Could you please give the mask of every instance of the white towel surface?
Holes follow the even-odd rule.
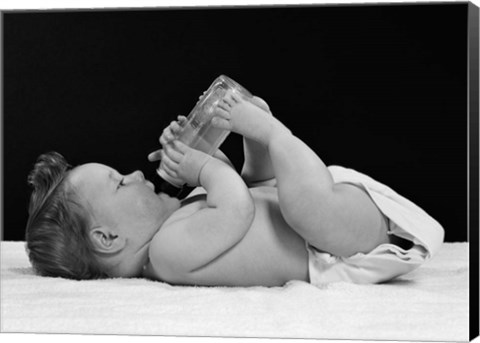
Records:
[[[24,242],[1,242],[1,332],[122,334],[197,336],[310,338],[337,339],[439,341],[468,341],[469,301],[468,243],[445,243],[435,257],[414,271],[386,284],[362,285],[340,282],[317,287],[304,282],[292,281],[281,287],[267,288],[183,287],[142,279],[115,279],[88,281],[75,281],[34,275],[24,249]]]

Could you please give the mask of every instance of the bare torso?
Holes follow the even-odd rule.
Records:
[[[278,203],[277,189],[273,187],[258,187],[250,189],[255,205],[255,218],[249,230],[240,242],[211,262],[181,279],[175,280],[176,284],[216,285],[235,286],[280,286],[291,280],[299,280],[308,281],[308,256],[304,239],[297,234],[283,219]],[[176,220],[187,217],[206,206],[206,194],[197,194],[183,200],[183,206],[170,217],[164,225]],[[157,274],[156,279],[161,279]]]

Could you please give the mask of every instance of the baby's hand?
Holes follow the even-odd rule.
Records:
[[[162,135],[161,135],[159,140],[162,145],[162,146],[166,146],[167,144],[171,142],[178,137],[178,135],[181,131],[187,122],[187,118],[184,116],[178,116],[176,121],[172,121],[169,126],[168,126],[163,130]]]
[[[172,121],[169,126],[168,126],[163,130],[162,134],[159,139],[160,144],[164,147],[169,143],[173,141],[178,135],[185,125],[188,119],[184,116],[178,116],[176,121]],[[161,159],[161,149],[160,149],[153,152],[148,155],[148,160],[152,162],[157,161]]]
[[[195,187],[200,185],[200,174],[202,169],[205,165],[212,157],[198,150],[193,149],[178,140],[170,141],[161,152],[162,158],[161,156],[163,168],[168,175],[173,178],[189,185]]]

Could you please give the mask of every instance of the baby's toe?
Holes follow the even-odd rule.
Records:
[[[232,100],[236,103],[238,103],[244,100],[242,99],[241,95],[236,92],[232,92],[231,95]]]
[[[230,108],[227,108],[227,106],[223,104],[218,104],[215,110],[215,115],[225,119],[229,119],[230,117]]]
[[[222,117],[214,117],[212,120],[212,125],[217,128],[220,129],[227,130],[231,130],[232,128],[231,123],[229,120],[221,118]]]
[[[223,98],[221,102],[229,106],[229,107],[233,107],[236,103],[236,101],[232,98],[232,94],[231,91],[228,91]]]
[[[218,104],[220,107],[228,111],[232,107],[232,103],[233,103],[231,100],[227,99],[222,99]]]

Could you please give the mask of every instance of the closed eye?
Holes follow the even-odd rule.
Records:
[[[124,182],[124,178],[122,178],[118,184],[117,186],[117,190],[121,187],[125,185]]]

